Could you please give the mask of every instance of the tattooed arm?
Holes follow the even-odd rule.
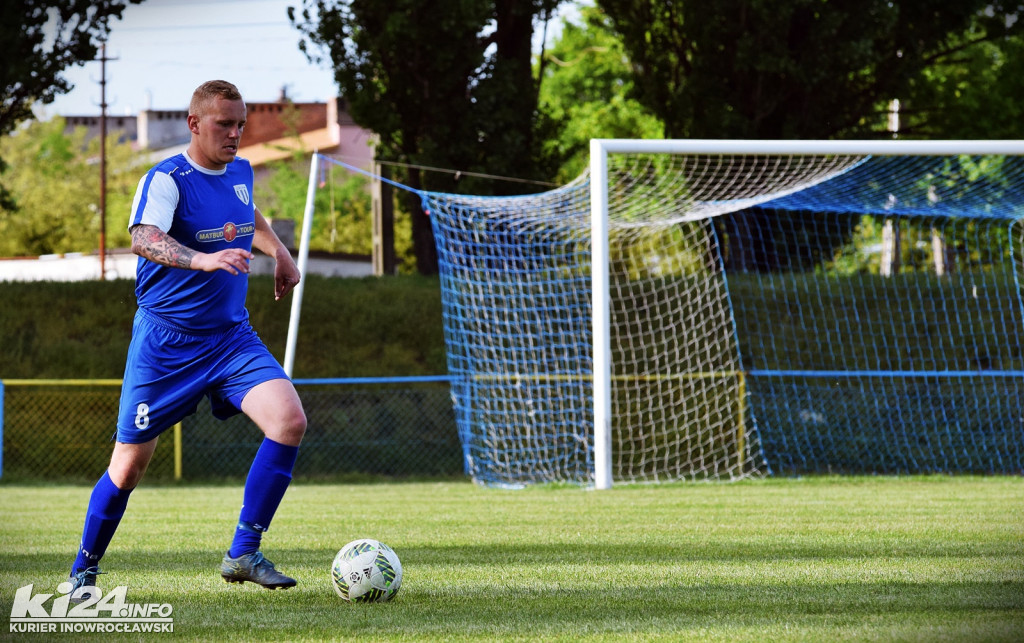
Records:
[[[253,258],[252,254],[242,249],[232,248],[209,254],[196,251],[181,244],[154,225],[140,224],[132,227],[130,231],[132,239],[132,252],[151,261],[166,266],[211,272],[217,270],[226,270],[232,274],[249,273],[249,261]]]

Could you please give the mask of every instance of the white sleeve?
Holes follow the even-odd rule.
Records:
[[[130,222],[130,226],[141,224],[154,225],[164,232],[168,232],[173,222],[173,217],[178,201],[179,194],[176,184],[169,175],[161,172],[154,172],[146,190],[146,182],[149,175],[143,176],[139,183],[134,197]]]

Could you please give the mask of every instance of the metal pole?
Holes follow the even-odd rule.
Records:
[[[609,269],[607,153],[600,140],[592,139],[590,149],[592,309],[593,363],[594,467],[595,489],[608,489],[612,487],[611,422],[611,374]]]
[[[308,262],[308,255],[314,211],[319,154],[314,150],[311,160],[306,203],[303,218],[298,260],[298,268],[302,277],[293,290],[292,301],[285,356],[283,367],[288,376],[292,378],[304,286],[307,277],[306,270]]]
[[[5,389],[3,380],[0,380],[0,478],[2,478],[3,470],[3,439],[4,419]]]
[[[99,250],[100,280],[105,281],[106,215],[106,194],[107,188],[106,184],[107,176],[106,139],[107,107],[105,91],[106,81],[105,67],[107,59],[105,42],[101,46],[101,77],[100,81],[101,91],[100,150],[100,198],[99,213],[100,217]]]

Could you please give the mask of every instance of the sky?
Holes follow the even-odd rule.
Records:
[[[108,115],[134,115],[145,109],[168,110],[186,109],[193,90],[208,79],[224,79],[236,84],[248,102],[276,102],[283,87],[294,102],[324,102],[338,93],[331,70],[310,63],[297,47],[301,34],[288,21],[287,8],[293,5],[300,14],[303,0],[145,0],[141,5],[128,5],[119,21],[113,21],[106,51],[106,98]],[[100,114],[102,69],[99,60],[64,71],[75,88],[36,111],[41,118]],[[548,42],[554,30],[549,26]]]
[[[300,33],[288,22],[287,6],[295,6],[301,11],[301,0],[147,0],[139,5],[130,5],[124,10],[121,21],[113,21],[106,52],[109,59],[106,64],[106,98],[108,115],[136,114],[143,109],[186,109],[193,90],[206,80],[225,79],[237,85],[246,99],[255,102],[277,101],[283,86],[287,86],[288,97],[297,102],[323,102],[337,93],[331,72],[310,63],[298,48]],[[101,100],[101,62],[95,61],[66,70],[65,75],[75,88],[43,108],[46,115],[99,115]]]

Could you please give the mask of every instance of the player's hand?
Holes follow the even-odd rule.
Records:
[[[191,265],[193,269],[211,272],[218,270],[224,270],[234,275],[250,273],[250,262],[254,257],[253,253],[237,248],[230,248],[214,253],[198,253],[193,257]]]
[[[275,276],[275,300],[279,300],[286,295],[299,283],[301,276],[297,267],[289,252],[283,248],[275,254],[276,261]]]

